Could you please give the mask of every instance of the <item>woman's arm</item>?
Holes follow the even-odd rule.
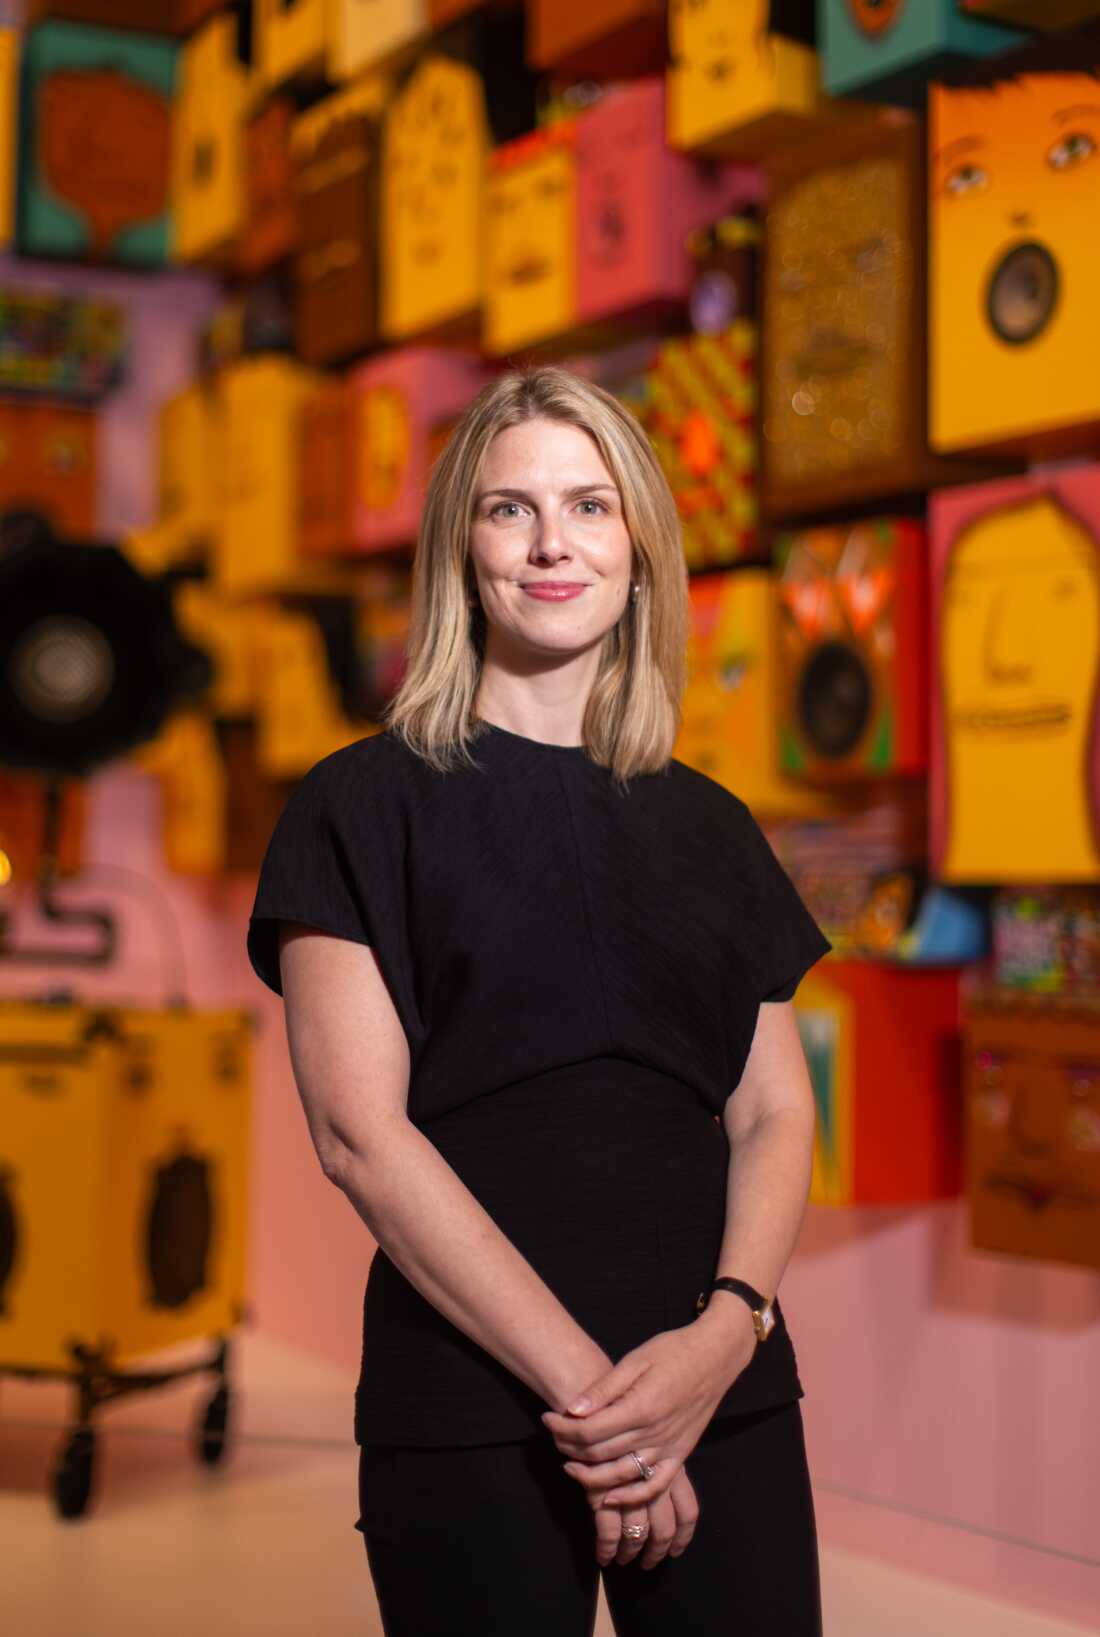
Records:
[[[720,1294],[691,1325],[657,1335],[628,1354],[573,1401],[569,1413],[549,1412],[543,1416],[560,1452],[572,1459],[566,1469],[585,1487],[593,1504],[645,1504],[666,1489],[697,1441],[723,1395],[747,1366],[757,1345],[747,1304],[732,1295]],[[717,1274],[743,1278],[770,1297],[775,1294],[796,1243],[807,1205],[816,1107],[791,1002],[762,1003],[745,1072],[723,1115],[730,1142],[726,1220]],[[626,1452],[633,1449],[658,1470],[653,1480],[642,1482]]]
[[[287,1034],[293,1070],[315,1148],[325,1175],[344,1192],[390,1260],[435,1308],[550,1404],[562,1408],[580,1389],[608,1369],[611,1361],[570,1315],[432,1145],[406,1117],[410,1058],[404,1030],[370,947],[282,921],[279,942]]]

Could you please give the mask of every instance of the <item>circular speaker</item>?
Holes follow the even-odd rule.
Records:
[[[986,306],[988,320],[998,339],[1013,345],[1030,342],[1043,332],[1051,320],[1058,302],[1060,284],[1057,264],[1048,250],[1038,242],[1028,242],[1016,246],[1003,257],[995,269],[989,283]]]
[[[109,695],[116,675],[113,650],[100,629],[87,620],[68,612],[36,620],[14,643],[8,658],[9,677],[12,689],[26,709],[47,723],[70,723],[92,715]]]
[[[905,0],[849,0],[849,10],[858,29],[863,33],[870,36],[878,36],[893,25],[904,7]]]
[[[803,672],[798,691],[798,716],[807,741],[819,756],[837,761],[849,754],[859,742],[869,723],[873,699],[871,681],[864,661],[856,651],[839,642],[827,642],[816,648]]]

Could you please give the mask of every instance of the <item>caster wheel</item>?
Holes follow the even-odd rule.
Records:
[[[55,1508],[59,1516],[68,1519],[80,1517],[86,1510],[93,1485],[95,1466],[95,1434],[91,1428],[80,1428],[73,1433],[61,1451],[52,1475],[52,1492]]]
[[[195,1445],[195,1452],[199,1460],[207,1464],[214,1464],[221,1459],[225,1451],[230,1403],[229,1388],[223,1384],[216,1389],[207,1404],[199,1423]]]

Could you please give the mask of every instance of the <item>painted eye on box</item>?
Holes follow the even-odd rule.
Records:
[[[1095,1063],[1083,1061],[1066,1065],[1066,1075],[1072,1095],[1079,1098],[1092,1097],[1100,1087],[1100,1066]]]
[[[1061,138],[1048,150],[1047,161],[1053,169],[1064,170],[1081,163],[1094,155],[1097,147],[1096,141],[1085,132],[1070,132]]]
[[[963,164],[950,171],[944,181],[944,191],[953,196],[958,197],[984,189],[989,183],[989,174],[983,167],[973,164]]]

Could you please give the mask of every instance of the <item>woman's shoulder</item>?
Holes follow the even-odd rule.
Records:
[[[739,825],[756,825],[749,806],[732,789],[696,768],[673,757],[669,761],[670,788],[681,802],[693,805],[700,811],[714,816],[716,820]]]

